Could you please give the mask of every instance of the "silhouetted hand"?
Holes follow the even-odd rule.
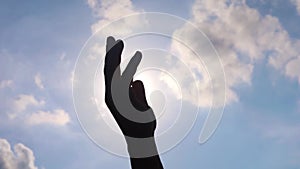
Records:
[[[105,93],[105,101],[114,118],[119,126],[124,135],[135,138],[142,138],[153,137],[156,126],[156,122],[154,114],[152,110],[149,106],[146,99],[144,86],[142,81],[133,81],[133,77],[142,58],[141,52],[136,52],[125,69],[121,76],[120,68],[121,54],[125,44],[120,40],[116,41],[112,36],[107,38],[105,63],[104,67],[105,83],[106,88]]]
[[[105,81],[105,102],[125,137],[127,144],[131,162],[132,169],[163,169],[156,146],[154,136],[156,125],[156,120],[153,111],[149,106],[146,99],[144,86],[141,80],[133,81],[133,77],[142,58],[141,52],[136,52],[130,61],[122,74],[121,73],[120,68],[121,56],[124,46],[123,42],[120,40],[116,40],[112,37],[107,37],[106,52],[104,69]]]

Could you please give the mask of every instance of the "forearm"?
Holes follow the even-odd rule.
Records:
[[[130,156],[131,165],[132,169],[163,169],[163,166],[160,159],[157,149],[154,137],[150,138],[126,138],[127,143],[128,147],[128,152]]]
[[[130,158],[131,164],[132,169],[163,169],[163,168],[159,155],[156,155],[152,157],[142,158]]]

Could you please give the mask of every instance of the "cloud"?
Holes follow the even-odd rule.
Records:
[[[285,68],[285,71],[286,75],[292,78],[294,78],[298,79],[298,83],[300,84],[300,72],[299,74],[300,70],[300,56],[297,58],[293,59],[288,62]]]
[[[51,112],[49,111],[39,111],[30,115],[27,120],[28,124],[33,125],[48,124],[60,126],[63,126],[70,122],[70,118],[67,112],[66,112],[62,109],[55,109],[55,110]]]
[[[92,32],[94,33],[101,28],[106,25],[114,21],[127,15],[134,14],[132,13],[142,12],[142,10],[135,8],[131,1],[132,0],[87,0],[87,2],[90,7],[93,11],[95,15],[99,20],[91,26]],[[123,26],[121,27],[119,26],[114,28],[114,30],[109,30],[109,32],[114,32],[114,35],[121,35],[130,33],[132,27],[135,27],[144,22],[144,18],[136,18],[134,19],[124,19]]]
[[[255,64],[260,60],[266,59],[271,66],[283,74],[299,81],[300,77],[300,71],[297,70],[298,59],[300,51],[300,40],[291,38],[287,32],[276,17],[269,15],[261,15],[258,10],[248,6],[245,0],[220,0],[214,1],[200,0],[196,0],[192,7],[190,22],[198,27],[205,33],[215,46],[221,58],[225,73],[226,79],[226,104],[239,101],[239,96],[234,89],[241,84],[251,85],[252,78],[252,74]],[[183,93],[187,93],[187,99],[191,102],[202,107],[209,107],[214,94],[211,88],[211,81],[210,76],[204,67],[210,65],[203,65],[191,57],[193,54],[188,50],[181,46],[174,40],[172,43],[171,50],[178,54],[182,60],[186,61],[188,66],[192,68],[193,73],[202,76],[192,84],[187,85],[182,89]],[[91,26],[94,33],[106,24],[119,18],[141,10],[135,8],[130,0],[121,1],[117,0],[110,1],[106,0],[99,1],[95,0],[89,0],[88,3],[94,12],[99,21]],[[173,33],[175,37],[180,34],[196,48],[201,47],[202,42],[194,38],[196,32],[191,31],[184,25]],[[147,23],[140,18],[135,21],[124,22],[122,27],[118,26],[115,31],[109,30],[118,34],[129,34],[133,27]],[[200,90],[200,97],[195,97],[196,85]],[[180,84],[190,80],[186,78],[182,78]],[[178,71],[182,68],[177,67],[169,71]],[[225,91],[217,89],[217,93]],[[186,77],[183,73],[181,77]],[[88,59],[93,59],[93,56]],[[101,50],[98,46],[97,49]]]
[[[238,95],[233,89],[240,84],[247,84],[251,85],[252,72],[257,60],[268,59],[269,64],[286,75],[291,77],[300,79],[300,72],[296,68],[299,60],[294,58],[299,57],[300,42],[297,40],[290,38],[288,33],[281,25],[277,17],[267,15],[263,16],[255,9],[251,8],[247,5],[245,0],[220,0],[216,1],[196,0],[192,8],[192,17],[188,20],[198,27],[205,33],[215,46],[221,58],[226,76],[227,103],[238,101]],[[179,33],[198,48],[202,46],[202,42],[194,39],[195,33],[184,26],[173,33],[175,37]],[[187,59],[189,54],[187,50],[183,49],[174,42],[172,48],[179,53],[181,57],[188,61],[189,66],[196,68],[203,67],[194,60]],[[199,83],[205,91],[210,83],[203,69],[195,69],[196,73],[200,73],[204,78],[204,80],[199,80]],[[206,104],[202,106],[208,106]]]
[[[14,118],[19,114],[22,112],[24,112],[28,107],[32,106],[36,107],[43,106],[45,103],[46,102],[42,100],[38,101],[33,95],[19,94],[12,102],[11,106],[12,112],[10,112],[9,117],[13,119]]]
[[[11,121],[12,120],[17,119],[21,119],[26,124],[31,125],[35,125],[48,124],[58,126],[63,126],[69,123],[70,119],[69,115],[65,110],[61,109],[55,109],[52,111],[47,111],[41,110],[41,108],[45,108],[45,101],[43,100],[37,100],[33,95],[29,95],[21,94],[11,102],[10,107],[10,111],[8,115]]]
[[[88,5],[93,9],[94,7],[95,9],[97,4],[98,4],[97,0],[87,0]]]
[[[42,82],[40,73],[37,73],[34,77],[34,81],[38,88],[43,89],[44,89],[44,86]]]
[[[300,14],[300,0],[291,0],[291,2],[296,6],[299,16]]]
[[[7,88],[8,87],[12,87],[13,83],[13,81],[11,80],[4,80],[0,82],[0,89]]]
[[[5,139],[1,139],[0,137],[0,168],[3,169],[37,169],[39,168],[35,166],[35,158],[33,153],[32,150],[21,143],[15,144],[12,151],[10,143]]]

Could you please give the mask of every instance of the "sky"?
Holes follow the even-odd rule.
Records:
[[[76,80],[75,66],[79,57],[83,47],[89,46],[91,36],[104,26],[124,16],[142,12],[157,12],[171,14],[185,20],[186,24],[179,25],[171,34],[171,38],[165,40],[161,37],[153,37],[145,35],[140,38],[126,39],[125,44],[129,50],[123,54],[130,58],[130,53],[144,47],[161,48],[165,51],[160,53],[163,59],[174,66],[165,69],[174,76],[180,88],[167,77],[168,74],[146,74],[140,77],[145,83],[148,100],[151,100],[149,91],[159,89],[165,92],[162,101],[157,103],[154,94],[152,104],[155,110],[160,111],[162,102],[166,102],[166,112],[158,122],[158,134],[163,133],[165,129],[172,125],[181,109],[174,106],[180,101],[186,106],[183,112],[189,112],[199,108],[198,114],[189,133],[169,150],[160,155],[165,168],[178,169],[182,168],[231,169],[243,168],[270,169],[293,169],[300,168],[300,33],[299,29],[300,19],[300,0],[219,0],[215,1],[201,0],[191,0],[183,1],[177,0],[153,1],[139,0],[110,0],[36,1],[30,0],[24,3],[14,0],[2,0],[0,7],[0,156],[0,169],[27,169],[130,168],[129,160],[101,148],[88,135],[78,119],[73,101],[72,86]],[[201,51],[203,43],[209,42],[196,38],[200,34],[188,28],[189,23],[193,25],[206,35],[219,55],[226,84],[224,90],[211,91],[212,80],[218,80],[221,76],[213,76],[214,69],[210,72],[205,72],[205,67],[211,68],[215,64],[200,63],[189,49],[180,46],[174,38],[180,37],[189,45]],[[205,143],[199,145],[199,134],[212,107],[221,105],[212,105],[212,98],[221,96],[226,93],[223,115],[217,129]],[[148,24],[141,16],[132,21],[125,20],[121,26],[108,32],[117,38],[125,37]],[[98,106],[100,112],[107,112],[102,117],[113,127],[117,127],[100,98],[103,91],[100,87],[96,89],[100,96],[86,102],[100,102]],[[102,47],[96,47],[92,61],[101,59],[103,55]],[[180,60],[184,61],[185,65],[191,69],[195,78],[192,82],[186,74],[184,65]],[[101,76],[101,67],[100,74],[96,84],[104,85]],[[177,55],[175,59],[164,53],[166,51]],[[164,63],[152,58],[151,63],[155,64]],[[100,137],[103,130],[94,127]],[[145,50],[143,60],[147,60],[147,50]],[[170,142],[174,139],[169,138],[163,141]],[[102,38],[98,38],[99,43],[104,43]],[[179,90],[185,94],[181,98]],[[113,144],[119,140],[111,140]],[[199,87],[197,93],[195,86]],[[150,25],[154,28],[158,25]]]

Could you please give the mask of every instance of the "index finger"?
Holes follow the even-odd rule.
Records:
[[[131,80],[132,82],[133,77],[137,70],[137,68],[139,64],[141,61],[142,57],[142,53],[138,51],[134,54],[134,55],[129,62],[122,75],[122,77],[124,80],[126,84],[130,84]]]

